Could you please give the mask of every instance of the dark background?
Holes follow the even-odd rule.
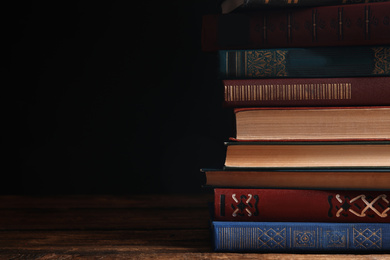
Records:
[[[162,1],[111,1],[104,3],[79,1],[75,4],[55,1],[19,3],[10,9],[9,34],[4,40],[11,44],[6,50],[10,57],[7,73],[11,80],[3,88],[3,131],[2,135],[3,163],[0,188],[1,194],[52,194],[75,193],[124,194],[150,192],[200,192],[202,179],[199,168],[222,168],[225,152],[223,143],[231,134],[232,112],[222,107],[223,90],[217,77],[217,54],[201,52],[201,18],[203,14],[218,12],[216,1],[206,0]]]

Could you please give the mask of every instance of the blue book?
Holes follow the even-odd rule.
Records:
[[[223,50],[219,51],[220,64],[219,68],[221,78],[225,79],[244,78],[268,78],[299,77],[307,78],[320,77],[346,77],[369,76],[390,76],[390,46],[351,46],[343,47],[338,47],[297,48],[273,49],[237,50]]]
[[[248,252],[281,253],[285,252],[292,253],[327,252],[348,253],[361,253],[390,252],[390,223],[317,223],[295,222],[240,222],[212,221],[211,224],[214,243],[214,250],[221,252]]]

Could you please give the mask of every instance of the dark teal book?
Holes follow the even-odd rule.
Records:
[[[214,246],[214,251],[225,252],[247,252],[282,253],[286,252],[291,253],[329,252],[348,253],[363,253],[390,252],[390,224],[386,223],[319,223],[293,222],[240,222],[218,221],[212,221],[211,224]]]
[[[272,49],[234,50],[225,50],[219,51],[220,63],[220,74],[222,79],[247,78],[268,78],[299,77],[303,78],[324,77],[346,77],[369,76],[390,76],[390,46],[351,46],[343,47],[338,47],[298,48]]]

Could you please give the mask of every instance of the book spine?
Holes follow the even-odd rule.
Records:
[[[266,222],[270,221],[277,222],[325,222],[386,223],[390,223],[390,195],[389,191],[363,191],[309,190],[269,189],[228,189],[216,188],[214,191],[214,219],[220,221],[261,221]]]
[[[376,3],[299,8],[280,9],[245,13],[239,13],[219,15],[204,15],[203,20],[202,38],[204,38],[202,47],[204,51],[270,48],[303,47],[371,45],[385,45],[390,44],[390,27],[389,23],[390,1],[381,3]]]
[[[390,105],[390,89],[389,84],[390,78],[386,77],[352,77],[350,78],[298,78],[288,79],[284,78],[268,79],[223,80],[224,90],[224,107],[246,107],[293,106],[386,106]]]
[[[206,183],[205,187],[234,188],[240,188],[244,189],[255,188],[282,189],[301,189],[324,190],[390,190],[390,168],[375,168],[355,169],[351,168],[345,169],[333,169],[335,170],[323,169],[295,168],[293,169],[277,168],[273,170],[261,168],[253,169],[227,169],[225,166],[225,170],[219,171],[214,171],[206,172]]]
[[[227,0],[221,3],[221,10],[223,14],[231,13],[234,9],[239,12],[243,12],[260,10],[268,8],[278,8],[301,7],[324,6],[336,5],[355,4],[367,3],[380,2],[388,1],[386,0],[320,0],[322,1],[314,0],[238,0]]]
[[[386,0],[326,0],[322,1],[314,0],[245,0],[244,4],[240,7],[240,11],[247,11],[264,8],[265,7],[275,7],[308,6],[321,6],[334,5],[355,4],[368,3],[379,2],[383,2]]]
[[[390,76],[390,46],[355,46],[353,47],[337,47],[303,48],[271,49],[241,50],[237,50],[231,51],[227,50],[219,51],[220,61],[220,75],[222,79],[267,78],[308,78],[329,77]]]
[[[390,224],[384,223],[330,223],[316,222],[310,223],[288,222],[242,222],[212,221],[211,225],[214,245],[214,250],[221,252],[274,252],[278,253],[291,252],[335,252],[358,253],[385,252],[390,250]]]

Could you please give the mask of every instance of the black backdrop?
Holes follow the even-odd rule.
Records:
[[[217,12],[216,2],[208,0],[166,1],[110,1],[103,3],[80,1],[75,4],[53,1],[44,3],[36,2],[18,4],[10,9],[9,36],[2,40],[10,42],[8,72],[11,81],[3,86],[3,163],[0,188],[2,194],[111,193],[160,192],[201,192],[201,176],[199,168],[222,167],[225,152],[223,143],[232,133],[232,112],[222,107],[222,88],[217,77],[217,57],[215,53],[202,53],[201,48],[201,18],[203,14]]]

